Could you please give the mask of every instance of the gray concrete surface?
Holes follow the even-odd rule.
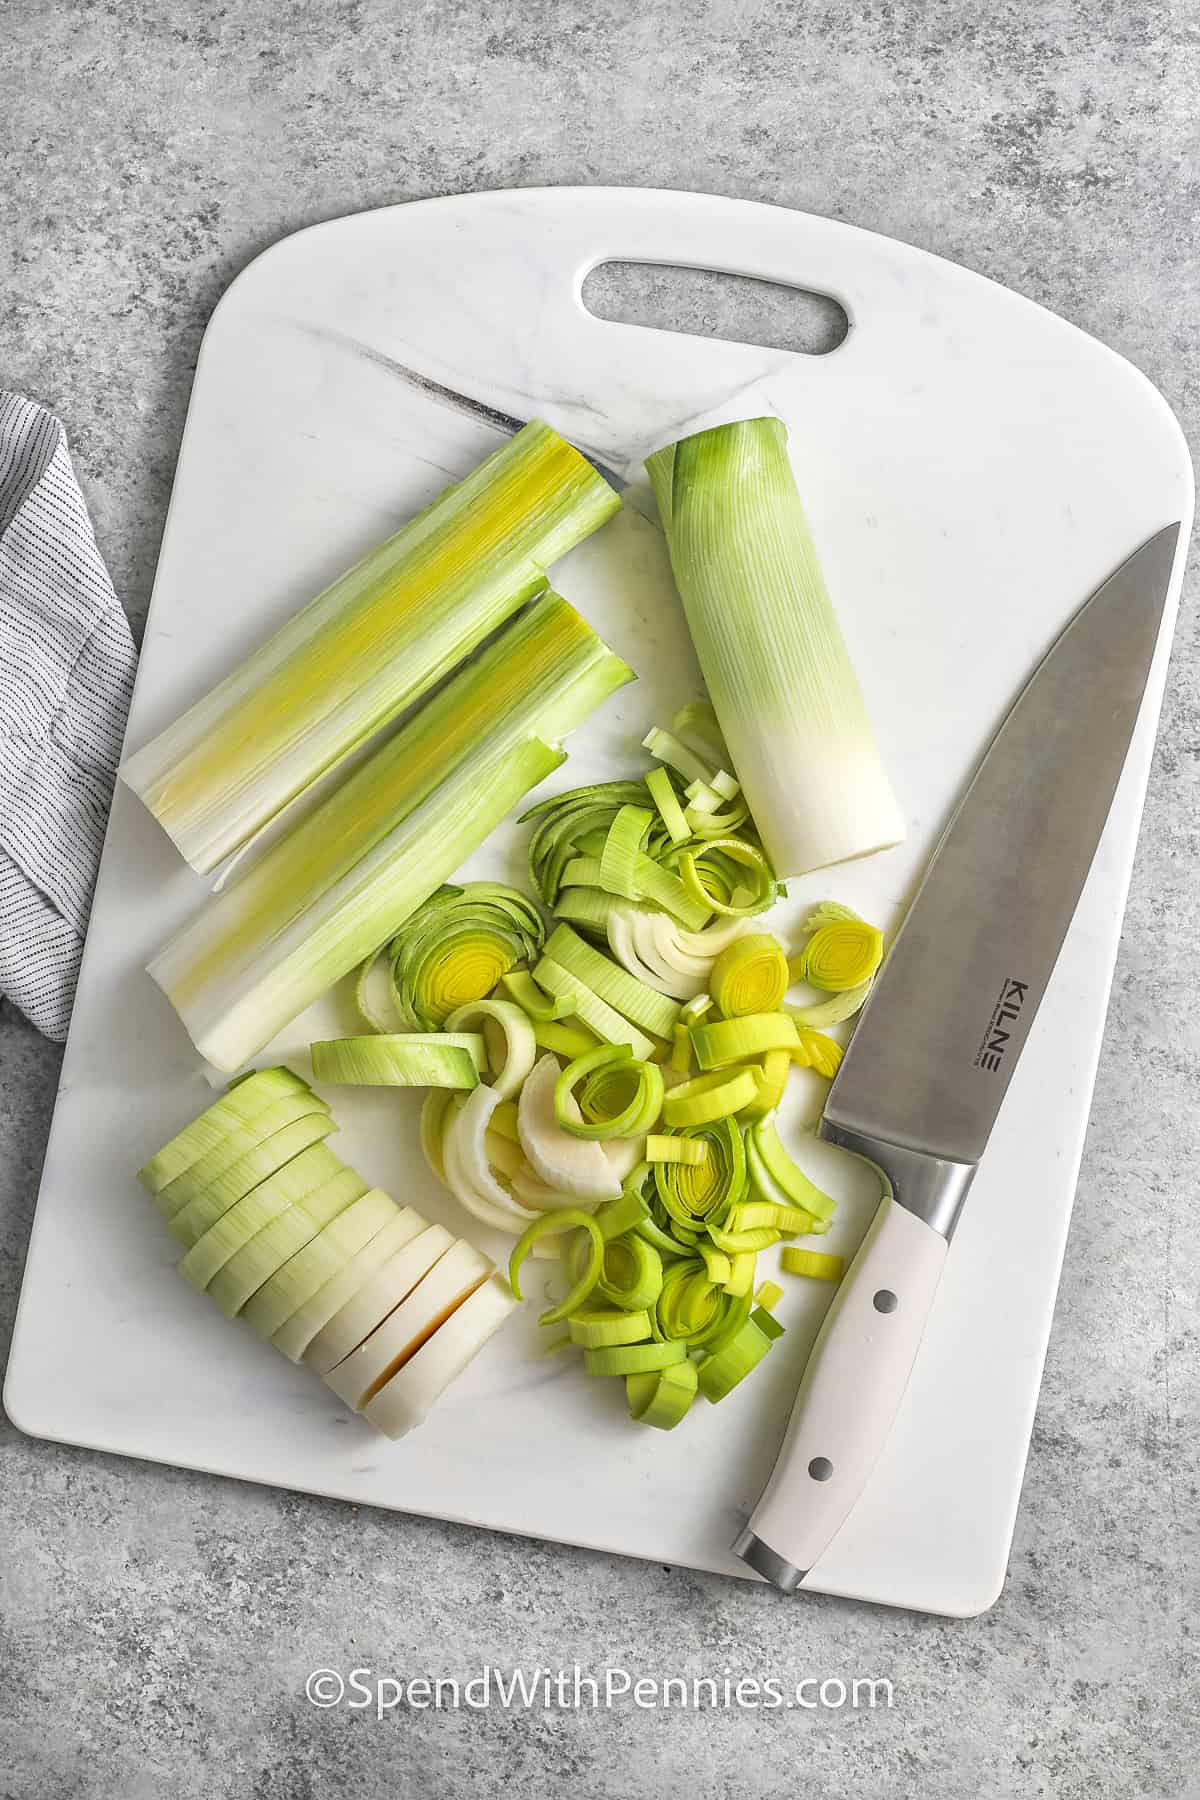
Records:
[[[1006,1594],[986,1618],[954,1624],[815,1599],[784,1605],[733,1583],[480,1535],[26,1441],[0,1421],[0,1797],[9,1800],[358,1796],[785,1796],[1200,1796],[1195,1764],[1197,1545],[1197,947],[1194,870],[1200,838],[1200,654],[1193,578],[1180,627],[1068,1260]],[[959,259],[1055,308],[1142,366],[1200,442],[1196,268],[1200,14],[1192,4],[863,0],[855,7],[760,0],[539,0],[205,2],[201,0],[0,0],[0,381],[47,402],[65,419],[105,553],[135,625],[143,620],[196,350],[207,314],[230,276],[277,235],[344,211],[452,190],[570,181],[668,185],[771,200],[856,221]],[[396,1712],[383,1720],[306,1704],[303,1679],[313,1666],[467,1675],[480,1663],[572,1664],[637,1670],[879,1676],[895,1683],[893,1709],[814,1712]],[[56,1081],[59,1054],[0,1004],[0,1356],[8,1341]]]

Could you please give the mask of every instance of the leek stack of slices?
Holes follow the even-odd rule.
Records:
[[[292,1070],[273,1067],[240,1080],[147,1163],[137,1176],[184,1252],[179,1272],[230,1318],[239,1318],[294,1362],[302,1361],[379,1431],[396,1439],[414,1428],[518,1305],[511,1288],[481,1251],[369,1184],[343,1163],[324,1141],[337,1129],[328,1105]]]

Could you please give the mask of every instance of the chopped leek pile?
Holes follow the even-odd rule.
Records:
[[[856,677],[826,590],[787,452],[787,430],[778,418],[757,418],[704,430],[652,455],[646,460],[687,621],[720,726],[767,855],[783,879],[896,844],[904,837],[904,824],[881,760]],[[675,755],[674,768],[689,783],[702,777]],[[700,790],[706,806],[715,797]]]
[[[469,1244],[367,1184],[321,1141],[335,1129],[327,1104],[289,1070],[277,1067],[239,1082],[147,1163],[138,1175],[184,1251],[179,1272],[230,1318],[240,1317],[293,1361],[305,1361],[351,1407],[388,1437],[398,1438],[414,1427],[516,1308],[516,1296],[490,1260]],[[450,1053],[473,1059],[444,1038]]]
[[[548,587],[546,569],[613,515],[621,504],[613,489],[577,451],[542,422],[535,420],[298,612],[242,666],[122,766],[123,779],[139,795],[195,869],[209,872],[319,778],[432,688],[503,623]]]

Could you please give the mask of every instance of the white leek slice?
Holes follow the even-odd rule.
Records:
[[[337,1128],[329,1113],[313,1113],[285,1127],[244,1156],[194,1198],[177,1210],[167,1224],[173,1236],[188,1250],[233,1206],[271,1177],[304,1154],[306,1158],[303,1168],[288,1180],[319,1173],[319,1180],[328,1179],[342,1168],[341,1161],[320,1142]]]
[[[260,1337],[269,1339],[400,1212],[391,1197],[378,1187],[361,1195],[273,1274],[246,1305],[241,1315]]]
[[[299,1362],[315,1337],[345,1305],[359,1293],[394,1255],[428,1227],[428,1222],[412,1206],[397,1210],[374,1236],[273,1334],[272,1342],[290,1361]]]
[[[621,505],[614,491],[581,455],[542,422],[535,420],[295,615],[241,667],[123,765],[122,774],[197,870],[208,872],[322,775],[433,686],[511,615],[547,586],[545,567],[605,521]]]
[[[208,1296],[226,1316],[233,1318],[269,1278],[367,1191],[367,1185],[353,1170],[344,1169],[340,1174],[278,1216],[232,1255],[207,1285]]]
[[[364,1418],[391,1439],[398,1439],[420,1424],[447,1388],[460,1376],[491,1337],[504,1325],[519,1305],[506,1279],[496,1273],[475,1290],[377,1393],[362,1407]]]
[[[138,1171],[137,1180],[155,1194],[188,1168],[202,1155],[218,1146],[232,1128],[254,1119],[276,1101],[286,1096],[312,1092],[308,1084],[286,1067],[282,1066],[256,1072],[232,1084],[222,1096],[186,1127]]]
[[[501,1100],[496,1090],[480,1085],[452,1112],[448,1112],[443,1135],[442,1154],[447,1185],[464,1208],[494,1229],[518,1235],[534,1216],[512,1198],[500,1184],[489,1165],[486,1141],[490,1120]]]
[[[565,601],[548,595],[502,633],[478,661],[465,668],[248,870],[216,896],[151,960],[150,971],[179,1013],[201,1054],[221,1068],[235,1068],[253,1056],[306,1005],[386,943],[533,786],[561,764],[564,753],[552,747],[632,674]]]
[[[308,1344],[303,1354],[304,1363],[323,1376],[349,1355],[404,1298],[453,1245],[454,1236],[441,1225],[428,1225],[388,1259],[338,1310]]]
[[[196,1289],[205,1290],[226,1263],[273,1221],[297,1205],[303,1205],[333,1182],[341,1182],[347,1205],[367,1190],[367,1184],[330,1153],[309,1149],[260,1183],[213,1223],[190,1247],[176,1268]]]
[[[882,763],[860,689],[824,584],[787,453],[787,430],[778,418],[757,418],[704,430],[650,456],[646,462],[667,539],[675,580],[716,715],[768,857],[780,880],[898,843],[904,836],[903,820]]]
[[[494,1271],[495,1265],[466,1241],[457,1241],[374,1331],[325,1377],[327,1385],[354,1410],[360,1410],[462,1303]]]
[[[691,998],[702,987],[703,977],[696,975],[688,975],[667,967],[652,950],[655,960],[643,959],[639,941],[644,934],[635,928],[636,921],[643,916],[638,909],[628,903],[614,900],[606,922],[607,939],[614,957],[637,979],[662,993],[679,1000]]]
[[[154,1204],[163,1217],[168,1220],[249,1152],[266,1142],[286,1126],[311,1115],[330,1112],[329,1104],[310,1091],[284,1097],[264,1109],[255,1120],[233,1127],[218,1145],[201,1156],[154,1195]]]
[[[618,1197],[622,1186],[599,1143],[573,1137],[559,1125],[555,1109],[555,1089],[561,1071],[557,1059],[549,1053],[541,1058],[523,1086],[518,1105],[518,1129],[521,1145],[536,1176],[555,1192],[589,1200],[600,1200]]]
[[[498,1100],[510,1099],[515,1095],[535,1063],[537,1047],[533,1024],[522,1008],[513,1001],[483,1000],[467,1003],[449,1016],[445,1024],[445,1032],[464,1033],[483,1031],[488,1044],[489,1060],[493,1073],[491,1087]],[[495,1040],[498,1034],[502,1039],[502,1047],[498,1050]]]

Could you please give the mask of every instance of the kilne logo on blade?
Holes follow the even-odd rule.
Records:
[[[975,1060],[975,1066],[993,1073],[999,1072],[1011,1038],[1010,1027],[1018,1017],[1027,997],[1028,982],[1009,977],[1005,979],[1000,995],[993,1009],[988,1027]]]

